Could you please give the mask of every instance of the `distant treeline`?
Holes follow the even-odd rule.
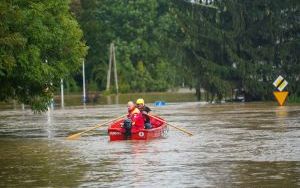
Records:
[[[210,100],[215,99],[221,99],[227,96],[231,96],[234,90],[244,95],[247,100],[261,100],[270,99],[273,88],[272,83],[278,75],[282,75],[289,83],[287,88],[294,96],[300,96],[300,64],[299,60],[300,40],[300,17],[299,0],[264,0],[240,1],[234,0],[212,1],[202,1],[166,0],[142,0],[136,1],[112,0],[73,0],[71,6],[83,30],[89,49],[87,57],[87,71],[89,90],[105,90],[109,57],[108,50],[111,42],[115,42],[117,58],[119,79],[121,92],[138,91],[165,91],[170,88],[179,87],[183,82],[187,86],[196,88],[199,99],[201,87],[208,92]]]
[[[300,96],[300,1],[294,0],[288,0],[284,1],[278,0],[253,0],[249,1],[241,0],[230,0],[214,1],[206,6],[199,1],[192,3],[185,1],[177,0],[172,2],[175,8],[175,14],[176,20],[181,29],[183,36],[180,43],[181,47],[180,54],[182,58],[182,66],[185,67],[188,73],[190,84],[199,91],[199,88],[203,88],[214,96],[221,100],[224,96],[228,96],[233,89],[237,89],[244,94],[246,100],[269,100],[272,96],[272,90],[274,90],[272,83],[278,75],[282,75],[289,83],[287,88],[293,96]]]
[[[114,43],[116,50],[116,57],[118,73],[119,88],[120,92],[165,91],[168,89],[179,85],[184,80],[178,73],[180,60],[177,59],[176,54],[182,52],[176,52],[176,44],[172,47],[171,42],[179,36],[179,27],[171,12],[172,4],[167,0],[160,1],[156,0],[137,0],[139,1],[109,0],[74,0],[71,5],[72,9],[76,16],[80,24],[89,48],[88,54],[86,58],[87,85],[89,90],[105,90],[109,58],[109,49],[110,43]],[[171,55],[167,52],[172,48]],[[81,83],[80,76],[77,82]]]
[[[37,0],[3,0],[0,4],[0,86],[0,100],[16,99],[23,103],[28,104],[39,110],[46,108],[46,104],[52,96],[54,91],[58,91],[59,81],[63,77],[67,91],[81,91],[82,80],[80,67],[84,57],[86,61],[86,72],[88,91],[101,91],[105,90],[109,58],[109,47],[111,43],[115,44],[119,86],[120,92],[133,92],[164,91],[184,85],[188,87],[196,88],[198,97],[201,98],[200,88],[204,89],[208,100],[220,100],[232,95],[233,91],[243,94],[247,100],[266,100],[272,97],[271,93],[274,89],[272,83],[278,75],[282,75],[289,83],[287,88],[294,98],[300,97],[300,0],[253,0],[249,1],[239,0],[211,0],[207,1],[163,0],[52,0],[45,1]]]

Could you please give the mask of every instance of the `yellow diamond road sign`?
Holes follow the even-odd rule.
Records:
[[[289,83],[285,80],[279,85],[278,90],[280,91],[284,90],[284,89],[288,84]]]
[[[280,75],[281,76],[277,76],[279,77],[273,82],[273,85],[277,88],[284,78]]]
[[[288,84],[288,83],[281,75],[279,76],[278,77],[273,83],[273,84],[279,91],[283,91],[284,89]]]

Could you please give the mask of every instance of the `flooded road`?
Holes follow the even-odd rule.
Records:
[[[194,136],[190,137],[183,133],[171,128],[170,129],[168,138],[149,141],[131,141],[109,142],[106,127],[100,128],[85,135],[79,139],[73,141],[65,140],[66,136],[126,113],[125,104],[67,107],[63,109],[57,109],[41,115],[34,114],[29,110],[0,110],[0,187],[300,187],[300,105],[292,105],[278,108],[275,103],[244,103],[208,104],[196,102],[173,102],[161,107],[152,106],[153,112],[165,118],[168,122],[192,132]]]

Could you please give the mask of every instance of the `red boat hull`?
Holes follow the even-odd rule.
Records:
[[[122,127],[124,120],[125,119],[122,119],[109,125],[108,130],[108,134],[110,138],[110,141],[125,140],[149,140],[159,138],[163,138],[167,136],[168,128],[166,123],[164,123],[164,120],[158,117],[156,118],[158,118],[162,120],[162,121],[157,120],[152,118],[150,118],[151,124],[153,128],[149,129],[141,129],[135,132],[132,132],[130,137],[126,138],[125,134],[125,130]]]

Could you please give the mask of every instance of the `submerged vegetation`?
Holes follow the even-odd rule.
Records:
[[[170,0],[142,0],[136,1],[112,0],[97,0],[47,1],[31,0],[27,1],[15,0],[11,1],[5,0],[0,3],[1,14],[0,37],[0,100],[16,99],[23,103],[31,105],[34,109],[41,110],[46,109],[47,104],[53,93],[58,88],[60,77],[64,79],[67,90],[73,91],[80,90],[82,81],[80,66],[84,57],[86,61],[86,69],[87,85],[89,90],[105,90],[109,56],[109,47],[112,42],[116,47],[116,59],[118,72],[119,92],[135,92],[164,91],[184,85],[191,88],[195,88],[199,99],[203,98],[201,90],[205,91],[207,100],[222,99],[231,96],[233,92],[242,94],[246,100],[270,100],[273,88],[272,83],[278,75],[282,75],[290,84],[286,87],[295,102],[300,98],[300,65],[299,61],[300,39],[300,2],[295,0],[264,0],[243,1],[237,0],[200,1]]]

